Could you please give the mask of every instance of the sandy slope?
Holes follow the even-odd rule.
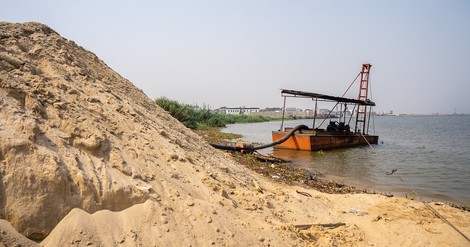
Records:
[[[62,37],[45,25],[34,23],[15,24],[0,22],[0,218],[0,240],[6,247],[20,243],[27,246],[36,245],[16,232],[38,241],[45,246],[212,246],[285,246],[292,245],[333,246],[464,246],[470,243],[434,215],[423,203],[377,195],[330,195],[304,188],[275,184],[237,164],[222,152],[213,149],[199,137],[159,108],[143,93],[108,67],[96,56]],[[444,205],[432,205],[464,233],[470,236],[470,214]],[[315,226],[307,230],[298,230],[295,224],[346,223],[334,229]],[[312,197],[299,194],[296,190],[308,192]]]

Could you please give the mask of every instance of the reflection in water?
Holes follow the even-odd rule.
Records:
[[[295,158],[299,163],[304,164],[311,160],[314,154],[314,152],[296,150],[282,149],[274,149],[272,153],[274,155],[273,156],[289,160],[291,160]]]

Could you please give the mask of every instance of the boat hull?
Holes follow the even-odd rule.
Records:
[[[370,144],[378,144],[378,136],[374,135],[348,134],[340,134],[325,132],[319,133],[313,130],[312,133],[297,133],[289,138],[284,142],[275,146],[275,148],[291,149],[300,150],[312,151],[334,149],[367,145]],[[275,141],[279,140],[287,134],[287,132],[279,131],[272,131],[272,140]]]

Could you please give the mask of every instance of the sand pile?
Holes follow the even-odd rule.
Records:
[[[14,24],[0,21],[0,219],[0,242],[7,246],[12,245],[35,246],[37,241],[46,246],[118,246],[211,246],[259,246],[314,245],[320,246],[345,245],[451,245],[466,244],[465,240],[438,219],[420,203],[402,199],[391,199],[377,195],[327,195],[309,189],[275,184],[235,163],[230,157],[215,149],[154,104],[144,93],[111,69],[95,55],[61,36],[47,26],[36,23]],[[470,232],[470,218],[468,213],[440,205],[433,205],[465,232]],[[315,226],[307,230],[299,230],[294,224],[339,223],[346,224],[333,229]],[[311,197],[296,193],[297,189],[308,192]]]

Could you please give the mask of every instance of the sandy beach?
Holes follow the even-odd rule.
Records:
[[[239,164],[228,154],[213,148],[202,138],[170,116],[130,82],[111,69],[95,55],[62,36],[42,23],[0,23],[0,246],[457,246],[469,246],[470,242],[462,234],[470,237],[470,213],[441,203],[425,203],[406,199],[366,194],[326,194],[305,186],[280,184],[269,178],[258,174]],[[434,210],[446,220],[439,218]]]

